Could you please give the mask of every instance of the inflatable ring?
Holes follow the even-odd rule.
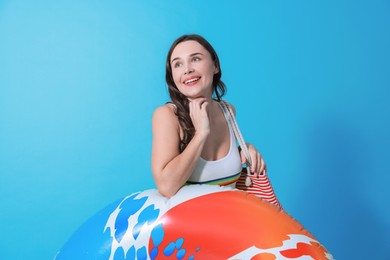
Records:
[[[245,192],[229,188],[212,185],[190,185],[182,188],[176,195],[169,199],[162,197],[157,190],[148,190],[132,194],[110,205],[95,215],[79,228],[58,253],[55,259],[197,259],[334,259],[316,239],[295,220],[285,212],[273,205]]]

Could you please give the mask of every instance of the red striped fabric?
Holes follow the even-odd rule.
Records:
[[[247,176],[246,169],[243,169],[243,171],[239,179],[236,184],[236,188],[240,190],[246,191],[247,193],[252,194],[259,197],[264,200],[280,208],[281,209],[283,209],[275,194],[267,174],[259,175],[248,175],[251,179],[252,184],[250,186],[246,186],[245,181],[245,180]]]

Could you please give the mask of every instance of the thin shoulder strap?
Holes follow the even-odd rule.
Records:
[[[251,173],[250,168],[250,167],[252,163],[248,148],[239,129],[237,122],[236,122],[234,114],[231,108],[227,102],[223,100],[220,101],[221,107],[225,115],[228,119],[228,122],[232,128],[238,142],[243,152],[246,159],[247,173],[249,174]],[[246,186],[250,186],[251,184],[250,177],[249,179],[248,175],[245,182]]]
[[[177,106],[172,102],[167,102],[164,104],[168,104],[172,106],[175,110],[176,111],[177,110]]]
[[[251,160],[250,156],[249,151],[246,144],[240,131],[233,112],[231,108],[226,101],[222,100],[220,101],[222,109],[225,115],[228,119],[228,122],[231,126],[238,142],[241,148],[242,149],[247,160],[247,164],[251,165]]]

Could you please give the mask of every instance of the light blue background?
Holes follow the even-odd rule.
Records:
[[[151,118],[154,109],[168,100],[164,77],[165,56],[172,41],[183,33],[200,33],[213,44],[221,59],[224,80],[228,87],[227,99],[237,107],[238,120],[246,139],[257,146],[265,158],[275,190],[286,210],[316,236],[337,259],[389,259],[390,230],[389,185],[390,106],[389,98],[390,76],[390,1],[182,1],[164,0],[66,1],[0,1],[0,218],[1,228],[0,259],[52,259],[69,237],[84,221],[108,204],[130,193],[154,187],[150,169],[151,137]]]

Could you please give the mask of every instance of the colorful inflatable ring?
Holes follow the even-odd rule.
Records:
[[[286,213],[273,205],[245,192],[224,187],[207,185],[192,185],[183,187],[176,195],[169,199],[163,197],[155,190],[148,190],[130,195],[110,205],[91,218],[75,233],[58,253],[55,259],[197,259],[334,259],[319,242],[295,220]]]

